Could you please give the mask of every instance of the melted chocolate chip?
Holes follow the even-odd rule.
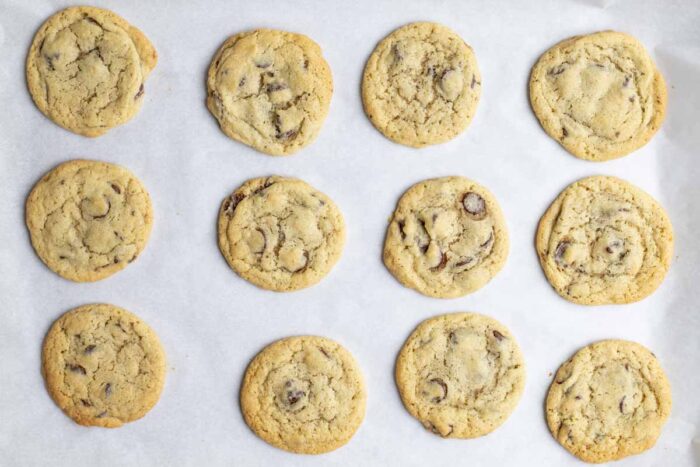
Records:
[[[462,199],[462,204],[466,212],[471,216],[476,219],[482,219],[486,214],[486,206],[484,198],[478,194],[474,192],[467,192]]]
[[[243,87],[245,85],[246,81],[246,77],[244,75],[240,80],[238,85],[239,87]]]
[[[266,88],[268,93],[287,89],[288,87],[286,84],[282,83],[269,83]]]
[[[92,354],[96,347],[95,345],[89,345],[87,346],[86,346],[83,353],[87,355]]]
[[[105,386],[104,393],[105,391],[105,396],[110,396],[112,393],[112,388],[111,383],[107,383]]]
[[[81,399],[81,402],[83,406],[87,407],[91,407],[92,405],[89,401],[85,399]]]
[[[554,253],[554,258],[557,263],[562,264],[564,263],[564,255],[567,249],[571,245],[571,241],[567,240],[562,240],[557,246]]]
[[[288,391],[287,392],[287,401],[289,405],[294,405],[300,401],[306,394],[304,391],[298,390],[290,390]]]
[[[623,396],[621,400],[620,401],[619,405],[619,409],[621,413],[624,413],[624,404],[626,397],[627,396]]]
[[[223,212],[229,217],[233,217],[234,212],[236,207],[246,196],[241,193],[234,193],[224,202],[223,207]]]
[[[68,364],[67,367],[71,372],[75,373],[79,373],[83,375],[86,375],[86,370],[83,366],[76,364]]]
[[[121,194],[121,189],[118,185],[114,184],[111,184],[111,188],[118,194]]]
[[[569,134],[567,129],[563,127],[562,128],[562,136],[564,137],[568,137]]]
[[[499,341],[501,341],[506,338],[505,337],[503,334],[496,330],[493,330],[493,336]]]
[[[142,83],[139,88],[139,89],[134,98],[134,99],[138,99],[139,98],[143,95],[145,90],[144,85],[143,83]]]
[[[448,392],[448,388],[447,385],[442,379],[438,378],[434,378],[430,380],[428,382],[439,385],[442,391],[442,394],[431,399],[431,402],[435,403],[439,403],[443,401],[446,397]]]
[[[397,222],[399,230],[400,236],[401,234],[401,239],[404,240],[406,239],[406,234],[404,230],[405,224],[406,223],[402,220]]]
[[[445,268],[447,264],[448,260],[448,256],[447,253],[443,252],[441,258],[440,263],[436,266],[430,269],[435,272],[436,272],[441,270]]]
[[[460,267],[466,266],[475,261],[475,258],[470,256],[463,259],[455,263],[454,266],[456,268],[462,268]]]

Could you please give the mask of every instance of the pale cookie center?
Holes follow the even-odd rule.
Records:
[[[407,251],[417,259],[420,268],[434,275],[443,271],[454,274],[468,271],[480,264],[491,254],[494,244],[494,227],[489,217],[485,199],[478,194],[470,191],[462,195],[459,209],[443,207],[427,208],[414,212],[412,216],[397,221],[400,236]]]
[[[635,136],[644,122],[642,104],[637,86],[636,69],[629,70],[608,59],[596,61],[580,56],[573,63],[565,62],[549,68],[546,75],[546,84],[554,97],[549,100],[562,122],[562,137],[576,136],[581,137],[592,135],[611,141],[625,141]]]
[[[40,47],[41,58],[39,69],[44,81],[47,105],[56,112],[67,112],[89,127],[104,126],[103,113],[121,101],[120,108],[125,107],[129,101],[139,99],[143,93],[143,84],[135,77],[140,69],[137,53],[129,37],[121,30],[117,32],[107,30],[91,17],[85,17],[58,31],[47,35]],[[128,93],[127,99],[122,99],[124,93]]]

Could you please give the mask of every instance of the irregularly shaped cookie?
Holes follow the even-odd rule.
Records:
[[[563,297],[575,303],[590,305],[631,303],[640,300],[651,294],[662,282],[669,268],[673,254],[673,232],[669,218],[661,206],[648,194],[621,179],[604,176],[595,176],[583,179],[567,187],[552,204],[540,220],[536,238],[536,246],[542,267],[553,288]]]
[[[500,270],[506,261],[509,245],[505,221],[497,201],[487,189],[466,178],[453,176],[422,181],[413,186],[401,197],[388,227],[384,248],[384,263],[393,275],[404,285],[431,297],[446,298],[462,296],[481,288]]]
[[[67,279],[79,282],[96,281],[107,277],[119,271],[135,260],[145,246],[151,231],[153,215],[150,197],[143,185],[131,172],[117,165],[102,162],[85,160],[74,160],[62,164],[50,171],[35,185],[26,202],[26,220],[33,247],[43,262],[52,270]]]
[[[234,35],[223,44],[216,54],[209,69],[207,84],[208,88],[207,106],[219,122],[222,131],[229,137],[270,155],[286,155],[294,153],[308,145],[316,138],[328,113],[333,87],[331,71],[317,44],[306,36],[277,30],[261,29]]]
[[[481,79],[474,52],[456,33],[444,26],[434,23],[421,22],[406,25],[394,31],[379,43],[366,64],[362,86],[362,97],[365,111],[375,127],[388,138],[398,143],[414,147],[420,147],[445,142],[452,139],[465,130],[474,116],[481,92]]]
[[[150,327],[136,316],[123,309],[107,304],[93,304],[76,308],[66,313],[55,321],[45,338],[42,355],[42,369],[48,392],[59,407],[74,421],[85,426],[117,427],[143,417],[158,401],[164,384],[165,376],[165,356],[157,336]]]
[[[490,433],[503,423],[516,407],[525,384],[525,367],[523,357],[514,338],[502,324],[486,316],[473,313],[453,313],[439,316],[423,321],[409,337],[401,350],[396,363],[396,382],[403,402],[407,410],[428,429],[442,437],[459,438],[474,438]]]
[[[366,393],[361,372],[351,354],[337,343],[327,338],[311,336],[284,338],[266,347],[253,360],[246,371],[240,395],[242,411],[246,422],[257,435],[273,446],[296,453],[313,454],[329,452],[346,444],[358,429],[364,417],[366,401]]]
[[[667,98],[663,77],[641,44],[633,37],[620,32],[606,31],[588,35],[573,37],[556,45],[543,54],[531,72],[530,85],[531,106],[545,131],[568,151],[579,158],[596,161],[603,161],[624,156],[646,144],[660,127],[664,118]]]
[[[636,343],[622,340],[608,340],[598,342],[583,348],[560,367],[550,387],[546,403],[546,413],[548,426],[555,439],[570,452],[584,461],[600,463],[616,460],[643,452],[654,445],[671,410],[671,392],[669,382],[654,354],[644,347]]]
[[[249,180],[223,201],[220,209],[218,225],[219,247],[230,266],[243,278],[262,288],[277,291],[291,291],[307,287],[317,283],[330,271],[341,255],[345,240],[345,227],[342,215],[331,199],[304,182],[297,179],[273,176]]]
[[[27,58],[26,71],[28,87],[34,101],[41,112],[59,125],[77,134],[93,137],[100,135],[132,118],[138,111],[143,100],[145,79],[157,63],[157,52],[142,32],[111,11],[93,7],[81,6],[68,8],[53,15],[43,24],[35,36]]]

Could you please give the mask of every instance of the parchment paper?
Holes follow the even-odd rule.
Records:
[[[555,466],[582,464],[556,443],[546,428],[542,406],[553,371],[579,348],[604,337],[636,340],[656,352],[673,385],[673,412],[655,448],[616,465],[700,466],[700,285],[700,160],[700,1],[674,1],[460,1],[374,0],[340,1],[92,1],[113,10],[144,31],[159,51],[159,63],[147,82],[144,107],[132,121],[95,140],[77,136],[53,124],[36,109],[25,87],[24,61],[34,33],[47,17],[71,3],[60,1],[1,0],[0,13],[0,465],[47,465],[254,466],[258,465]],[[555,294],[542,274],[533,246],[536,224],[549,203],[569,183],[594,173],[620,176],[652,194],[667,209],[676,231],[676,257],[666,280],[654,295],[634,305],[591,307],[572,305]],[[661,130],[648,145],[629,156],[603,164],[574,159],[542,131],[528,104],[527,87],[530,68],[543,51],[568,36],[611,28],[632,33],[644,43],[667,79],[669,94],[668,116]],[[405,338],[422,319],[452,311],[478,311],[502,321],[516,336],[527,359],[528,382],[520,404],[505,424],[492,434],[476,440],[444,440],[428,432],[403,409],[393,379],[394,360]],[[272,27],[305,33],[320,44],[333,72],[335,89],[330,114],[316,143],[295,156],[273,159],[226,138],[205,107],[205,74],[213,53],[230,34],[257,27]],[[168,378],[160,403],[143,419],[115,430],[80,427],[62,414],[46,393],[40,371],[41,339],[54,319],[74,306],[106,301],[130,309],[148,322],[160,336],[168,356]],[[24,201],[33,184],[54,165],[79,156],[126,165],[144,182],[154,200],[155,226],[142,257],[123,271],[98,283],[78,284],[64,280],[44,267],[32,250],[24,223]],[[402,192],[420,179],[455,174],[473,178],[496,194],[508,221],[512,248],[505,269],[483,289],[458,300],[430,299],[400,285],[381,264],[381,252],[387,220]],[[295,334],[319,334],[338,340],[355,355],[365,374],[369,402],[365,422],[348,445],[325,456],[298,456],[270,447],[248,430],[238,407],[238,389],[247,363],[262,347],[276,339]],[[450,143],[417,150],[391,143],[375,130],[363,113],[359,92],[363,65],[378,41],[399,25],[418,20],[437,21],[454,29],[474,48],[483,77],[483,95],[471,128]],[[215,227],[219,202],[245,179],[270,174],[299,176],[334,199],[345,215],[349,236],[343,256],[327,279],[305,291],[282,294],[265,291],[246,283],[230,270],[217,249]]]

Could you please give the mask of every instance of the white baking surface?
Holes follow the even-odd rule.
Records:
[[[96,5],[111,8],[145,32],[158,49],[159,63],[147,81],[144,107],[132,121],[95,140],[77,136],[53,124],[36,109],[26,89],[23,63],[34,33],[47,17],[70,3],[58,1],[1,0],[0,13],[0,465],[328,466],[387,465],[549,466],[583,465],[556,443],[546,428],[542,406],[553,371],[580,347],[603,338],[626,338],[645,344],[657,354],[673,385],[673,411],[655,448],[615,465],[691,466],[700,464],[700,239],[700,26],[700,3],[696,0],[461,1],[279,1],[275,0],[173,1],[94,1]],[[668,211],[676,231],[676,256],[667,279],[654,295],[637,304],[587,308],[560,299],[544,279],[533,247],[536,224],[549,203],[570,182],[593,173],[620,176],[654,195]],[[586,162],[569,155],[542,131],[528,104],[527,87],[530,68],[541,53],[565,37],[611,28],[632,33],[644,43],[667,79],[669,93],[668,118],[652,142],[628,157],[605,163]],[[406,337],[422,319],[450,311],[478,311],[502,321],[516,336],[527,360],[528,382],[518,408],[500,429],[478,440],[444,440],[428,432],[403,409],[393,379],[394,358]],[[316,143],[294,156],[276,158],[260,154],[225,137],[205,107],[205,74],[215,51],[228,35],[256,27],[272,27],[305,33],[320,44],[333,71],[335,92],[328,118]],[[168,378],[160,402],[145,418],[115,430],[78,427],[48,398],[39,369],[42,338],[53,320],[72,307],[91,302],[108,302],[127,308],[145,319],[160,335],[168,356]],[[155,222],[150,241],[140,259],[118,274],[97,283],[79,284],[66,281],[44,267],[32,250],[24,224],[23,203],[33,184],[54,165],[79,156],[124,164],[144,182],[154,200]],[[351,351],[364,371],[369,396],[365,423],[347,446],[324,456],[300,456],[275,449],[257,438],[245,425],[236,399],[245,365],[266,343],[294,334],[317,334],[336,339]],[[463,174],[490,188],[500,202],[508,222],[512,248],[505,268],[482,290],[457,300],[430,299],[400,285],[382,265],[381,252],[387,220],[402,192],[420,179]],[[364,63],[378,41],[399,25],[418,20],[436,21],[454,29],[474,48],[483,77],[483,95],[471,128],[450,143],[417,150],[391,143],[375,130],[363,113],[359,92]],[[349,234],[343,256],[331,274],[315,287],[286,295],[265,291],[246,283],[230,270],[217,249],[215,228],[219,202],[246,179],[270,174],[298,176],[332,197],[344,213]]]

